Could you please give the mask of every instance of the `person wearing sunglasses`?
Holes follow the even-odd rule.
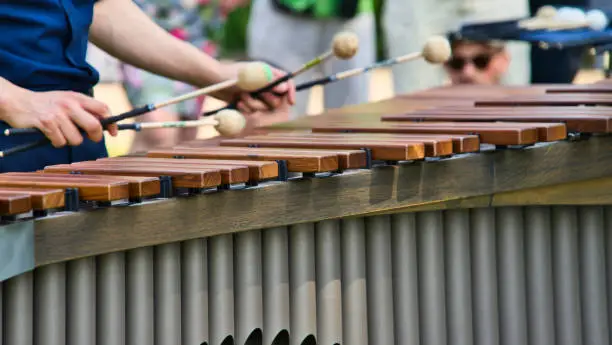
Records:
[[[451,40],[452,54],[451,58],[445,63],[445,69],[450,80],[453,85],[464,84],[478,84],[491,85],[500,84],[510,65],[510,55],[503,44],[495,41],[479,42],[459,39]]]

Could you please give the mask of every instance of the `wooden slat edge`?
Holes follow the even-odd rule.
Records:
[[[520,150],[506,150],[484,154],[469,155],[456,159],[432,163],[424,162],[364,170],[345,175],[310,180],[298,183],[277,183],[236,193],[218,193],[186,199],[174,198],[150,204],[123,208],[119,207],[36,220],[36,265],[41,265],[112,252],[237,232],[355,216],[366,216],[373,213],[440,202],[456,202],[454,209],[473,201],[472,206],[504,205],[511,203],[501,198],[502,194],[515,203],[522,202],[509,197],[513,191],[549,187],[562,189],[563,185],[594,179],[612,178],[612,137],[594,137],[586,141],[563,142]],[[564,187],[569,191],[560,194],[572,197],[572,203],[607,203],[602,197],[588,199],[588,194],[582,200],[576,197],[577,185]],[[476,202],[474,198],[496,194],[492,203]],[[82,236],[82,224],[88,224],[87,237]],[[609,190],[594,182],[597,189]],[[219,205],[232,205],[224,208]]]

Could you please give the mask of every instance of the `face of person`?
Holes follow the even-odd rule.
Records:
[[[505,51],[476,43],[460,43],[455,46],[453,50],[453,55],[449,61],[445,64],[445,68],[451,80],[452,84],[478,84],[489,85],[498,84],[508,68],[509,58]]]

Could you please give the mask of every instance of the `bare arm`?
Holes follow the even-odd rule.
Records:
[[[127,63],[153,73],[201,87],[227,80],[229,72],[225,66],[215,59],[202,52],[195,47],[172,36],[154,22],[135,4],[129,0],[100,0],[96,5],[94,11],[94,17],[90,30],[90,38],[91,42],[115,57]]]
[[[153,22],[130,0],[99,0],[94,9],[94,17],[90,30],[90,40],[99,47],[119,59],[135,66],[172,79],[178,80],[197,86],[206,86],[237,77],[239,64],[224,64],[200,51],[195,47],[172,36]],[[83,139],[77,127],[84,129],[91,140],[100,141],[104,134],[99,120],[110,115],[110,111],[106,105],[90,97],[73,92],[58,91],[42,92],[33,92],[17,86],[0,77],[0,119],[17,128],[32,127],[39,128],[52,142],[54,146],[59,147],[67,144],[79,145]],[[266,105],[234,87],[212,95],[225,101],[239,100],[238,108],[245,113],[268,110]],[[295,86],[290,82],[278,85],[273,91],[280,93],[287,92],[288,95],[280,98],[268,93],[264,94],[274,107],[280,107],[285,101],[294,104]],[[117,134],[117,125],[107,127],[112,136]],[[275,75],[282,75],[281,71],[276,71]]]
[[[223,64],[190,44],[172,36],[154,22],[135,4],[130,0],[99,0],[94,10],[94,18],[90,30],[90,41],[106,52],[129,64],[162,76],[187,83],[199,87],[203,87],[237,77],[240,63]],[[238,108],[244,112],[267,111],[269,107],[235,87],[232,87],[211,95],[227,102],[239,100]],[[281,84],[274,88],[274,93],[287,94],[286,101],[292,106],[295,101],[295,85],[291,81]],[[271,93],[265,93],[261,95],[275,108],[282,104],[283,100]],[[281,71],[273,69],[277,77],[284,75]]]

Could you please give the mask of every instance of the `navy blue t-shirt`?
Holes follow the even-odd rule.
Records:
[[[0,76],[21,87],[36,91],[68,90],[91,94],[93,86],[98,82],[99,76],[96,70],[86,62],[89,27],[92,21],[95,0],[1,0],[0,6]],[[85,139],[81,146],[54,149],[50,144],[42,148],[28,151],[0,159],[0,171],[31,171],[41,169],[47,165],[68,163],[99,158],[107,155],[104,141],[97,143]],[[0,137],[0,150],[40,139],[40,136],[28,136]],[[2,122],[0,126],[0,132],[9,126]]]

